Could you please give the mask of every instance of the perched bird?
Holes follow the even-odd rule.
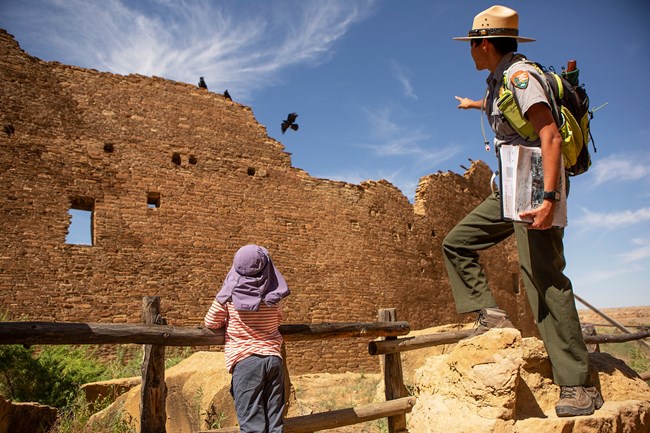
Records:
[[[208,89],[207,85],[204,80],[204,77],[200,77],[199,84],[198,82],[198,87]]]
[[[13,125],[11,124],[5,124],[4,127],[4,132],[8,135],[6,136],[11,136],[15,131],[15,129]]]
[[[287,129],[291,128],[292,130],[297,131],[299,127],[299,125],[295,123],[294,123],[299,114],[296,113],[289,113],[286,120],[283,121],[281,125],[281,129],[283,134],[285,133]]]
[[[231,95],[229,93],[227,89],[224,92],[224,97],[227,98],[227,99],[232,101]]]

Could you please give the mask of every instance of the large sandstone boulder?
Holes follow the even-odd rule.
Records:
[[[49,406],[36,403],[31,403],[13,402],[0,396],[0,433],[43,433],[49,431],[56,421],[57,417],[57,409]]]
[[[141,383],[141,377],[129,377],[89,383],[82,385],[81,389],[84,393],[87,402],[93,407],[97,404],[101,404],[104,400],[109,401],[114,401],[120,396]]]
[[[470,431],[474,433],[490,432],[495,433],[545,432],[570,433],[605,432],[646,433],[650,431],[650,387],[621,361],[605,353],[590,354],[594,380],[603,393],[606,404],[591,417],[559,418],[554,414],[554,406],[559,394],[559,387],[552,383],[551,366],[541,341],[535,338],[522,338],[516,329],[495,330],[460,342],[447,353],[429,357],[423,360],[412,376],[412,388],[419,399],[408,419],[409,433],[464,433]]]
[[[238,425],[233,400],[230,394],[230,374],[225,370],[224,356],[223,352],[198,352],[165,372],[165,380],[167,387],[166,412],[167,417],[166,428],[167,432],[180,433],[192,433],[201,429],[218,428]],[[298,376],[291,376],[292,387],[289,398],[288,417],[298,416],[381,401],[383,397],[380,374],[347,372],[333,374],[321,373]],[[139,383],[131,389],[118,397],[112,405],[92,417],[90,423],[98,429],[117,426],[139,431],[139,411],[141,387]],[[130,385],[133,379],[138,382],[137,377],[126,380],[118,380],[93,384],[85,390],[91,398],[97,394],[107,395]],[[352,426],[350,431],[357,433],[376,432],[371,427]],[[335,431],[341,433],[348,432],[343,428]]]
[[[230,385],[230,375],[226,372],[223,352],[197,352],[177,365],[165,370],[165,380],[167,388],[166,409],[167,420],[166,431],[177,433],[188,433],[205,429],[232,426],[237,424],[232,398],[229,393]],[[96,425],[114,425],[118,420],[136,431],[140,431],[140,400],[141,386],[137,385],[121,396],[110,406],[92,417],[90,423]]]

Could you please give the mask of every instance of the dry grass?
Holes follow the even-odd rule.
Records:
[[[384,400],[383,387],[383,376],[379,374],[349,373],[341,374],[315,374],[292,377],[291,380],[295,397],[291,402],[289,410],[289,416],[298,416],[359,406]],[[387,432],[387,423],[385,418],[379,420],[328,430],[328,432],[339,433],[382,433]]]

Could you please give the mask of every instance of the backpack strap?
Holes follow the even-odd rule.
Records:
[[[508,69],[503,74],[499,98],[497,101],[497,106],[511,127],[522,137],[528,141],[534,141],[538,139],[538,136],[534,129],[531,122],[523,116],[522,112],[515,99],[513,93],[508,85],[509,76],[508,78]]]
[[[528,141],[534,141],[538,139],[538,136],[529,120],[525,118],[520,109],[508,84],[509,80],[509,70],[520,61],[534,67],[539,74],[531,74],[542,86],[545,91],[551,106],[551,110],[556,124],[559,128],[561,124],[561,115],[556,100],[556,96],[550,84],[542,67],[538,64],[523,58],[510,65],[504,72],[502,80],[501,94],[497,104],[504,116],[511,126],[520,135]],[[564,89],[560,79],[556,76],[558,92],[563,93]]]
[[[561,101],[564,95],[564,86],[560,77],[558,74],[554,73],[547,74],[543,67],[537,63],[533,62],[527,62],[531,65],[540,73],[538,75],[534,74],[534,76],[540,83],[545,90],[550,104],[552,113],[557,127],[560,128],[562,124],[562,119],[561,110],[558,102]],[[553,77],[555,84],[553,87],[549,81],[549,75]]]

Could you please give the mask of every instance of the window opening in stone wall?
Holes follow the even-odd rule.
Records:
[[[193,165],[196,165],[198,161],[196,156],[194,155],[190,155],[189,158],[189,163]]]
[[[71,218],[66,237],[66,243],[76,245],[93,245],[94,235],[94,199],[87,197],[75,197],[71,199],[71,204],[68,212]]]
[[[114,144],[110,142],[106,142],[103,148],[104,152],[109,153],[113,153],[114,151]]]
[[[247,172],[248,175],[250,176],[254,176],[256,172],[256,169],[253,167],[248,167]]]
[[[178,152],[174,152],[172,155],[172,163],[174,163],[176,165],[181,165],[181,157],[179,153]]]
[[[161,203],[161,197],[159,192],[148,192],[147,195],[147,204],[148,208],[159,208]]]

